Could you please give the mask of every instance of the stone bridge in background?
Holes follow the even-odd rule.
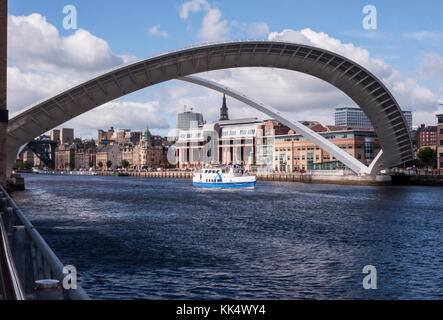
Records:
[[[10,173],[19,148],[40,135],[80,115],[106,103],[136,91],[162,82],[208,71],[244,67],[264,67],[284,69],[305,73],[328,82],[349,96],[365,113],[373,125],[383,150],[369,168],[357,164],[358,160],[347,154],[339,153],[340,148],[330,149],[321,141],[317,143],[356,172],[375,172],[382,168],[389,168],[413,159],[412,144],[406,122],[400,107],[393,96],[380,80],[360,65],[338,54],[318,48],[294,43],[267,41],[236,41],[198,45],[146,58],[117,67],[49,98],[29,106],[20,114],[9,120],[7,131],[8,174]],[[289,121],[283,114],[260,103],[247,103],[268,114],[265,109],[278,116],[277,120],[294,125],[295,121]],[[200,85],[209,84],[202,80]]]

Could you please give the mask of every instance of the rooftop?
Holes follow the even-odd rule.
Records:
[[[229,120],[215,121],[220,125],[227,125],[238,124],[255,123],[259,123],[263,122],[257,119],[259,118],[243,118],[241,119]]]

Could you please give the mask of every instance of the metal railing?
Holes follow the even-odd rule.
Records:
[[[338,170],[310,170],[306,171],[307,174],[317,176],[354,176],[356,175],[353,171],[349,170],[340,169]]]
[[[46,242],[4,189],[0,185],[0,210],[4,231],[2,228],[2,235],[7,235],[7,240],[10,245],[10,251],[15,267],[15,272],[16,278],[21,285],[22,292],[25,299],[41,299],[37,289],[39,281],[46,280],[57,280],[60,285],[67,275],[63,273],[64,266]],[[79,286],[75,289],[67,290],[59,286],[55,288],[59,291],[59,296],[52,295],[53,299],[68,300],[88,300],[90,296]]]
[[[24,300],[24,296],[19,278],[15,266],[10,248],[7,234],[6,229],[3,222],[3,214],[0,214],[0,296],[2,299],[13,300]]]

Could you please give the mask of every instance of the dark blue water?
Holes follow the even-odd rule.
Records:
[[[15,198],[64,264],[74,264],[81,275],[82,284],[91,297],[97,299],[371,299],[442,299],[443,293],[443,188],[429,187],[373,187],[272,183],[258,183],[257,190],[207,190],[193,189],[189,180],[140,179],[116,177],[57,176],[25,175],[28,191],[15,193]],[[364,276],[362,270],[365,265],[374,265],[377,269],[378,290],[364,290],[362,284]]]

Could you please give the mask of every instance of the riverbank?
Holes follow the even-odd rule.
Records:
[[[360,176],[349,174],[342,175],[322,172],[314,174],[308,173],[258,173],[256,178],[260,181],[285,182],[291,182],[313,184],[326,184],[349,185],[372,186],[406,185],[431,186],[443,186],[443,175],[398,175]],[[192,179],[194,173],[190,171],[143,172],[117,172],[105,171],[103,172],[42,172],[39,174],[56,175],[86,175],[109,176],[129,177],[159,179]]]
[[[257,180],[262,181],[289,182],[312,183],[331,184],[354,185],[391,185],[391,176],[367,176],[345,175],[314,175],[306,173],[273,173],[271,174],[257,174]],[[124,174],[129,177],[154,178],[159,178],[192,179],[193,176],[193,172],[172,171],[174,172],[130,172]],[[100,176],[114,176],[119,173],[111,172],[97,172],[96,174]]]

